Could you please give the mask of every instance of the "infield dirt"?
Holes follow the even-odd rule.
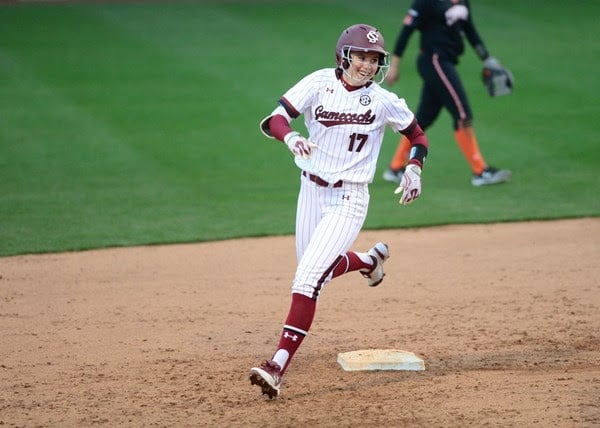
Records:
[[[387,277],[379,287],[371,289],[357,272],[329,282],[320,298],[313,326],[284,378],[281,398],[270,401],[248,382],[248,369],[273,354],[290,302],[290,285],[295,266],[294,237],[275,237],[183,245],[155,246],[0,258],[0,426],[145,426],[386,427],[407,426],[440,427],[488,426],[591,427],[600,425],[600,218],[363,232],[353,249],[366,250],[379,239],[389,244],[391,257],[386,266]],[[387,348],[411,351],[425,360],[425,372],[344,372],[336,361],[339,352],[372,348]]]

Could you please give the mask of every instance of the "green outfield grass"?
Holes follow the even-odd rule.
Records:
[[[257,123],[273,109],[280,94],[314,68],[333,66],[335,44],[342,29],[360,21],[380,27],[391,50],[409,1],[400,2],[347,0],[343,1],[310,1],[158,3],[28,4],[0,6],[0,255],[87,249],[98,247],[197,241],[293,233],[299,174],[286,147],[261,136]],[[599,81],[600,36],[596,22],[600,12],[600,1],[580,0],[566,12],[563,0],[538,1],[472,1],[476,21],[490,51],[514,71],[517,91],[510,96],[490,100],[479,79],[480,63],[469,48],[460,65],[475,113],[476,129],[485,158],[492,164],[514,170],[513,182],[488,188],[472,188],[468,169],[452,138],[449,116],[445,113],[428,132],[431,145],[421,200],[408,207],[399,206],[391,185],[380,176],[396,146],[397,136],[390,131],[386,136],[376,179],[371,187],[372,201],[366,227],[371,229],[588,216],[600,214]],[[400,82],[393,88],[416,110],[420,83],[413,63],[419,40],[414,36],[407,52]]]

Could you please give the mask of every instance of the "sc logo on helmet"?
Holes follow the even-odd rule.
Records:
[[[368,32],[366,36],[369,42],[373,44],[377,43],[379,39],[379,33],[375,31],[372,30]]]

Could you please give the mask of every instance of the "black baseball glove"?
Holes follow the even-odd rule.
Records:
[[[482,78],[483,82],[490,96],[495,97],[509,94],[512,92],[514,80],[512,73],[507,68],[503,67],[497,59],[489,56],[483,63]]]

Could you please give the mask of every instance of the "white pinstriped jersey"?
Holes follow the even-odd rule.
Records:
[[[386,126],[390,126],[397,132],[406,129],[414,119],[414,115],[408,108],[404,99],[374,83],[353,91],[348,91],[337,76],[334,68],[326,68],[314,72],[306,76],[284,94],[279,102],[294,119],[303,113],[309,135],[308,139],[319,146],[313,150],[309,161],[299,157],[295,158],[296,163],[301,169],[316,175],[331,183],[341,180],[345,182],[364,183],[372,183]]]

